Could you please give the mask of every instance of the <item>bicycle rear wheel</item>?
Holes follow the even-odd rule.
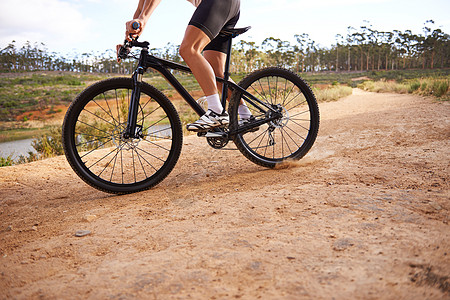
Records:
[[[159,183],[171,172],[179,157],[182,145],[182,129],[179,117],[172,103],[157,89],[145,83],[142,84],[139,109],[138,108],[137,128],[140,133],[138,138],[125,139],[122,134],[127,126],[127,118],[133,83],[131,78],[112,78],[97,83],[84,90],[73,102],[67,112],[63,125],[63,144],[66,157],[74,171],[88,184],[102,191],[119,194],[136,192],[147,189]]]
[[[317,136],[319,127],[319,112],[317,102],[313,93],[305,81],[295,74],[285,69],[274,67],[254,71],[243,79],[238,85],[260,100],[281,113],[282,117],[262,125],[258,129],[250,130],[244,133],[236,134],[233,139],[238,149],[251,161],[262,166],[272,168],[288,159],[299,160],[310,150]],[[238,112],[238,108],[243,99],[257,121],[271,117],[267,114],[263,113],[249,101],[245,101],[243,92],[235,91],[231,97],[229,110],[230,120],[230,131],[236,131],[242,124]]]

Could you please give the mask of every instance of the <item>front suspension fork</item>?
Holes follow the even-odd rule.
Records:
[[[137,126],[137,120],[140,103],[140,98],[142,82],[144,71],[143,67],[138,67],[133,76],[133,88],[130,101],[127,122],[127,126],[123,134],[124,139],[135,138],[139,138],[141,134],[142,130],[141,126]]]

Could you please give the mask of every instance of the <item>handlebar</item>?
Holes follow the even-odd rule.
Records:
[[[123,44],[119,50],[117,55],[119,60],[127,58],[129,54],[132,47],[148,48],[150,43],[146,42],[138,42],[137,40],[139,36],[135,37],[137,38],[132,38],[131,33],[130,35],[131,41],[130,41],[126,39]],[[136,21],[132,23],[131,27],[135,30],[139,29],[141,26],[139,22]]]
[[[147,49],[148,49],[149,45],[150,45],[149,42],[138,42],[136,37],[136,39],[130,40],[132,41],[125,40],[118,53],[118,58],[120,59],[124,59],[128,58],[131,48],[136,47]]]

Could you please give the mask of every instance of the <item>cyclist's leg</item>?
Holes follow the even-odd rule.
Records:
[[[205,73],[204,63],[205,63],[204,57],[200,57],[202,50],[213,50],[227,53],[228,39],[218,36],[222,29],[230,28],[234,28],[239,18],[240,4],[240,0],[203,0],[194,13],[189,23],[182,46],[187,46],[187,48],[197,45],[193,44],[200,35],[202,42],[209,40],[208,43],[204,43],[198,44],[202,47],[195,48],[195,56],[192,56],[192,62],[186,61],[189,66],[197,63],[197,59],[202,59],[201,64],[193,67],[201,71],[193,70],[194,74],[207,97],[214,91],[217,96],[217,84],[211,84],[216,81],[214,74],[223,77],[223,71],[226,59],[226,55],[222,55],[218,53],[213,54],[213,59],[209,62],[213,69],[209,68],[207,73]],[[190,56],[190,51],[186,51],[186,55]],[[180,49],[180,53],[185,50],[187,49]]]
[[[200,29],[194,26],[189,25],[186,30],[185,36],[180,47],[180,54],[188,65],[206,96],[206,100],[208,104],[208,111],[197,121],[187,125],[187,129],[191,131],[205,131],[212,128],[228,124],[229,120],[228,114],[223,112],[223,108],[220,99],[217,88],[216,81],[213,69],[207,60],[203,57],[202,52],[205,46],[210,42],[210,38]]]
[[[209,43],[217,37],[221,29],[237,20],[239,16],[239,0],[204,0],[195,11],[187,29],[180,50],[181,55],[193,72],[202,89],[205,94],[208,105],[208,112],[197,121],[187,126],[188,130],[197,131],[228,124],[228,115],[223,109],[219,96],[213,68],[201,53]]]
[[[217,94],[217,88],[214,71],[211,65],[208,61],[202,54],[203,50],[210,41],[210,38],[200,29],[192,25],[188,25],[185,35],[179,50],[180,54],[192,71],[195,77],[206,96]]]
[[[203,53],[204,58],[208,61],[212,68],[213,68],[215,76],[223,78],[224,76],[224,70],[226,59],[226,54],[222,52],[213,50],[205,50]],[[218,82],[217,83],[217,87],[219,91],[222,91],[222,83]],[[228,93],[228,98],[232,94]]]
[[[226,54],[220,51],[210,50],[204,50],[203,55],[212,67],[216,76],[224,78],[224,71],[226,60]],[[241,98],[241,102],[239,108],[239,112],[241,119],[249,119],[252,115],[250,111],[243,100]],[[217,82],[217,88],[222,92],[222,83]],[[229,101],[233,91],[229,89],[228,94],[227,100]],[[230,78],[229,79],[230,81],[234,81]]]

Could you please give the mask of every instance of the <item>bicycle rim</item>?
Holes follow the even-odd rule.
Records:
[[[179,157],[182,141],[181,124],[173,106],[163,94],[147,84],[142,86],[137,122],[138,129],[141,133],[139,138],[126,139],[122,136],[127,124],[127,118],[132,89],[132,80],[125,78],[116,78],[101,82],[85,90],[74,102],[67,114],[64,124],[64,145],[66,156],[72,167],[81,178],[92,186],[103,191],[114,193],[129,193],[149,188],[158,183],[170,173]]]
[[[234,141],[241,152],[253,162],[268,167],[272,167],[288,159],[299,159],[307,153],[315,141],[318,132],[319,122],[319,114],[316,100],[309,86],[299,77],[290,71],[279,68],[267,68],[250,74],[239,83],[240,86],[264,103],[280,112],[282,117],[260,126],[258,130],[236,135]],[[230,115],[233,128],[237,128],[242,122],[238,113],[238,106],[243,98],[241,94],[235,94],[230,104]],[[248,101],[245,102],[254,117],[258,120],[267,118],[271,115],[264,114]]]

